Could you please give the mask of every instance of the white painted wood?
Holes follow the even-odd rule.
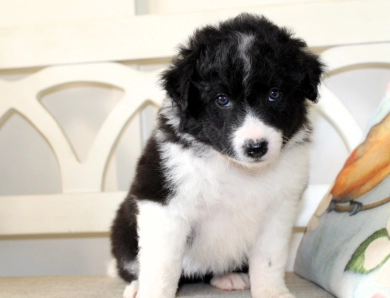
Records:
[[[126,195],[126,192],[91,192],[89,193],[66,193],[46,195],[14,196],[0,196],[0,235],[22,235],[57,234],[84,233],[97,233],[108,232],[112,223],[116,210]],[[296,227],[305,227],[323,196],[328,190],[328,185],[313,185],[308,188],[301,203],[301,211],[296,222]]]
[[[390,39],[387,43],[373,44],[369,44],[345,46],[335,47],[329,49],[321,53],[321,59],[326,65],[327,70],[330,75],[334,73],[352,67],[369,65],[368,66],[376,65],[385,66],[390,66]]]
[[[87,21],[96,20],[115,19],[133,16],[135,13],[135,7],[134,0],[57,0],[53,1],[43,0],[14,0],[10,1],[0,1],[0,27],[6,27],[23,26],[45,24],[55,24],[79,21]]]
[[[155,119],[156,120],[158,108],[157,106],[148,106],[142,111],[141,116],[141,128],[142,146],[145,146],[151,134],[156,123]]]
[[[92,192],[101,191],[107,162],[116,142],[129,119],[148,101],[158,105],[165,95],[156,85],[158,71],[150,72],[142,72],[114,63],[101,64],[76,65],[47,68],[22,80],[9,82],[0,80],[0,86],[4,100],[0,101],[0,120],[10,110],[15,110],[32,123],[48,142],[57,157],[61,171],[63,192]],[[36,98],[45,90],[71,82],[97,82],[116,86],[124,91],[124,97],[109,114],[97,135],[86,160],[82,163],[78,160],[76,155],[63,132],[57,122],[39,102]]]
[[[108,232],[118,206],[125,196],[126,192],[118,192],[110,193],[84,193],[22,196],[16,196],[0,197],[0,235],[6,235],[54,234]],[[306,226],[307,222],[311,215],[315,210],[321,196],[325,192],[314,190],[316,200],[307,197],[305,203],[305,212],[301,215],[297,222],[298,227]],[[23,214],[23,220],[21,225],[21,218],[16,215]],[[309,189],[309,193],[313,194],[313,190]]]
[[[126,195],[126,192],[108,192],[106,193],[95,193],[38,195],[24,196],[6,196],[0,197],[0,235],[4,236],[19,235],[60,234],[83,233],[104,233],[108,232],[112,223],[116,211]]]
[[[18,68],[69,63],[99,61],[116,61],[165,58],[173,56],[178,43],[184,41],[193,31],[197,27],[235,16],[241,12],[247,12],[263,14],[280,25],[285,25],[294,30],[296,34],[306,40],[311,47],[327,47],[333,45],[342,45],[362,43],[373,43],[390,41],[390,30],[383,30],[390,27],[390,20],[389,16],[390,4],[389,0],[355,0],[353,1],[334,1],[268,6],[244,7],[227,10],[219,10],[217,15],[214,11],[169,15],[148,15],[108,21],[97,21],[23,27],[0,28],[0,69]],[[23,52],[19,49],[28,49]]]
[[[309,185],[303,196],[299,205],[299,211],[298,216],[295,223],[295,227],[304,228],[306,227],[308,223],[315,211],[319,203],[327,192],[329,191],[330,185],[328,184],[319,184],[317,185]]]
[[[316,109],[330,122],[340,135],[344,142],[347,148],[351,152],[362,140],[363,132],[356,121],[351,114],[343,104],[326,86],[322,85],[320,89],[321,99],[318,104],[314,105],[313,108]]]
[[[255,7],[260,5],[265,6],[277,6],[289,4],[301,4],[305,2],[326,2],[326,0],[239,0],[241,1],[233,0],[215,0],[211,1],[207,0],[199,0],[195,1],[189,0],[145,0],[147,8],[148,9],[144,9],[144,13],[158,14],[175,13],[188,13],[201,11],[210,10],[215,10],[219,11],[225,9],[236,9],[242,7]]]

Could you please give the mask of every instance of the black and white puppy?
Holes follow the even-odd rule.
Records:
[[[158,124],[147,144],[139,161],[135,178],[128,195],[118,212],[112,228],[112,252],[116,260],[119,275],[131,284],[124,291],[125,298],[174,298],[181,277],[211,277],[211,285],[226,290],[251,289],[252,298],[293,297],[285,286],[284,273],[288,252],[288,246],[298,202],[307,184],[308,176],[308,154],[310,126],[307,116],[308,100],[315,101],[323,67],[317,56],[308,52],[305,42],[293,36],[288,30],[278,27],[263,17],[244,14],[215,26],[207,26],[196,31],[187,44],[181,47],[179,53],[168,70],[163,73],[162,82],[167,94],[158,115]],[[248,274],[239,271],[244,268],[249,268]]]

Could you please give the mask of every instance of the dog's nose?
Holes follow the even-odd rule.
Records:
[[[245,141],[244,147],[247,155],[253,158],[259,158],[263,156],[267,153],[268,149],[268,142],[264,139],[257,140],[249,139]]]

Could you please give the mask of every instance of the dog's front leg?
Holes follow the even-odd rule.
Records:
[[[169,205],[163,205],[149,201],[138,203],[139,213],[137,219],[139,242],[139,250],[138,257],[140,266],[139,270],[139,285],[138,298],[170,298],[174,297],[177,290],[179,280],[182,270],[182,260],[187,238],[190,231],[190,226],[188,222],[181,217],[172,214]]]
[[[279,210],[272,212],[265,222],[251,251],[249,257],[249,271],[251,287],[251,293],[253,298],[294,298],[287,288],[284,280],[285,268],[287,263],[289,242],[291,234],[291,230],[295,219],[294,213],[295,207],[287,202],[279,208]],[[286,209],[288,210],[286,214]]]

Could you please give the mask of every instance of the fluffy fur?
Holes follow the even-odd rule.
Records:
[[[139,160],[136,175],[127,197],[120,208],[112,228],[112,253],[116,260],[119,275],[130,283],[123,295],[128,298],[174,297],[180,280],[200,278],[219,288],[227,290],[251,289],[252,298],[293,297],[284,284],[284,271],[287,260],[288,244],[298,202],[306,186],[308,177],[308,150],[310,127],[307,117],[307,100],[316,101],[322,66],[317,56],[308,52],[305,43],[283,28],[278,27],[263,17],[244,14],[215,26],[208,26],[196,31],[187,44],[180,48],[178,56],[162,77],[162,84],[168,94],[158,114],[158,123]]]

